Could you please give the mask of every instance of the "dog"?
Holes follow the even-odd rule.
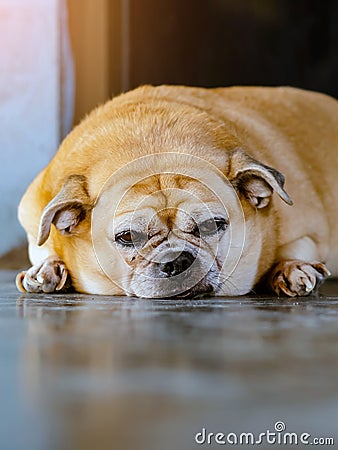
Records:
[[[164,85],[159,87],[143,86],[114,98],[88,115],[64,140],[54,158],[29,186],[19,205],[19,219],[28,236],[31,268],[18,274],[16,284],[21,292],[57,292],[72,288],[81,293],[161,298],[172,297],[192,298],[205,295],[238,296],[260,288],[291,297],[309,295],[331,273],[338,276],[338,102],[325,94],[287,87],[235,87],[210,89]]]

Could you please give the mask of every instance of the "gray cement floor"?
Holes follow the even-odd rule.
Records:
[[[188,450],[196,448],[223,448],[216,444],[197,445],[194,436],[204,428],[209,432],[237,433],[274,431],[274,422],[283,421],[288,432],[310,433],[309,443],[316,437],[333,437],[338,447],[338,281],[326,283],[317,297],[293,300],[262,297],[214,298],[193,301],[147,300],[76,295],[21,295],[14,289],[14,272],[2,271],[0,278],[0,450],[112,449],[117,450]],[[300,444],[279,446],[283,448],[309,448]],[[273,448],[264,442],[258,448]]]

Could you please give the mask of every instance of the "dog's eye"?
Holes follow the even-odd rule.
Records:
[[[194,234],[198,236],[208,236],[225,229],[227,227],[228,223],[227,219],[221,218],[212,218],[214,219],[209,219],[197,225],[194,231]]]
[[[115,242],[116,242],[125,246],[133,246],[138,245],[142,243],[144,243],[147,238],[147,236],[145,233],[129,230],[128,231],[124,231],[116,234],[115,237]]]

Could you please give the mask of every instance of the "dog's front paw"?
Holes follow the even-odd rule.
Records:
[[[317,262],[306,262],[298,260],[287,260],[279,263],[274,268],[270,278],[270,283],[273,290],[279,295],[285,295],[293,297],[298,296],[304,296],[308,295],[328,277],[330,273],[323,263]]]
[[[56,257],[49,257],[40,264],[34,266],[29,269],[18,274],[16,278],[16,285],[19,291],[23,292],[38,293],[40,292],[49,293],[55,292],[67,287],[69,283],[68,271],[63,261]]]

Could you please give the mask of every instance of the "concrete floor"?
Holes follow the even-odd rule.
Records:
[[[327,282],[317,297],[293,300],[262,297],[214,298],[193,301],[147,300],[76,295],[21,295],[14,289],[14,272],[2,271],[0,277],[0,450],[78,450],[106,449],[123,450],[188,450],[196,448],[221,448],[216,444],[196,445],[193,436],[204,428],[209,432],[229,433],[274,431],[275,421],[283,421],[288,432],[310,433],[312,437],[334,437],[338,446],[338,281]],[[285,445],[281,448],[307,448]],[[272,446],[264,444],[257,447],[266,449]]]

